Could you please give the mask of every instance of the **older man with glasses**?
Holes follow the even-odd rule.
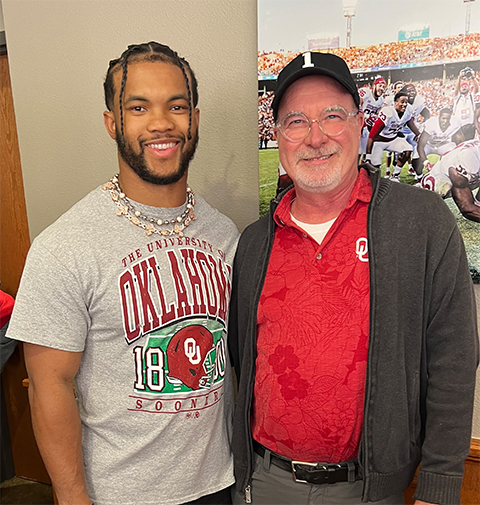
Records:
[[[451,213],[438,196],[384,179],[370,166],[356,166],[363,122],[356,85],[344,60],[333,55],[307,52],[294,59],[280,73],[272,106],[276,123],[280,162],[295,184],[272,201],[270,214],[248,227],[241,236],[234,264],[229,333],[229,346],[239,384],[233,439],[237,488],[234,503],[275,504],[360,504],[363,500],[384,504],[404,504],[403,495],[421,461],[415,503],[459,503],[464,460],[469,448],[477,351],[477,335],[472,284],[461,237]]]

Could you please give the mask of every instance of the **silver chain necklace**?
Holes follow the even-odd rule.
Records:
[[[145,230],[147,237],[155,233],[163,236],[167,236],[175,234],[180,237],[183,237],[183,231],[192,221],[196,220],[194,209],[196,203],[193,190],[187,187],[187,200],[185,210],[178,217],[168,220],[164,220],[150,217],[143,214],[138,210],[134,206],[121,189],[118,183],[118,174],[116,174],[105,184],[101,187],[105,191],[109,191],[112,200],[117,206],[117,216],[126,218],[135,225]],[[157,228],[161,226],[169,226],[173,225],[173,229],[161,228]]]

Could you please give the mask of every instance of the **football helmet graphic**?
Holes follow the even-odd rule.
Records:
[[[166,350],[168,362],[169,377],[177,379],[193,390],[197,390],[208,385],[211,380],[212,372],[214,363],[211,354],[214,350],[213,343],[213,335],[208,329],[200,325],[190,325],[179,330],[172,338]]]

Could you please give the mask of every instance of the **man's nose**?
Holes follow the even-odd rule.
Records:
[[[169,116],[169,115],[161,111],[152,111],[149,120],[147,128],[151,132],[157,131],[162,132],[169,131],[175,128],[175,124]]]
[[[328,136],[324,132],[321,127],[320,121],[317,119],[311,120],[309,135],[308,133],[307,138],[306,136],[305,142],[313,146],[318,146],[322,144],[328,140]],[[318,123],[315,126],[314,123]]]

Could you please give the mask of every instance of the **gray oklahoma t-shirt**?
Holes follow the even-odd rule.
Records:
[[[118,215],[108,192],[97,188],[79,202],[34,240],[28,256],[8,334],[11,338],[63,350],[83,353],[75,384],[83,431],[83,455],[88,493],[95,504],[179,504],[220,490],[234,483],[230,441],[233,395],[226,341],[227,310],[230,293],[230,272],[238,234],[235,224],[197,196],[196,219],[184,231],[184,237],[147,235],[144,230]],[[164,220],[175,218],[184,208],[158,209],[135,204],[144,214]]]

